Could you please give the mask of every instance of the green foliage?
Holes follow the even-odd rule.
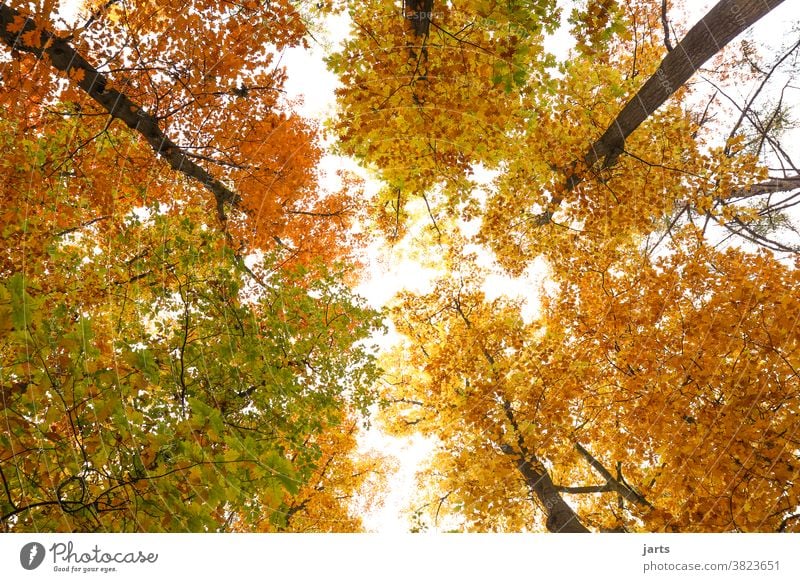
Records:
[[[188,207],[162,212],[153,206],[146,221],[131,221],[125,229],[85,229],[78,242],[54,241],[47,256],[0,282],[0,315],[4,331],[1,349],[0,385],[5,396],[1,408],[9,430],[0,443],[0,462],[8,489],[0,511],[7,531],[216,531],[233,526],[246,531],[261,521],[266,507],[274,523],[281,524],[287,501],[310,478],[320,453],[313,437],[337,425],[351,405],[363,409],[370,404],[377,367],[364,341],[381,324],[377,314],[365,308],[340,281],[341,273],[325,268],[282,267],[267,258],[257,267],[270,275],[264,286],[245,287],[245,272],[216,231],[203,225],[201,213]]]

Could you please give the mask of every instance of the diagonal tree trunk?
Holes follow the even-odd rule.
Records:
[[[504,412],[517,437],[517,449],[507,444],[500,445],[500,449],[504,454],[514,457],[515,463],[532,496],[536,497],[541,504],[546,516],[546,526],[549,531],[555,533],[590,533],[573,509],[563,498],[559,489],[553,482],[549,473],[537,457],[528,450],[513,411],[511,404],[506,398],[502,397]],[[490,365],[494,366],[494,361],[490,354],[484,352]]]
[[[657,70],[627,104],[602,136],[592,146],[585,159],[588,166],[622,149],[625,139],[654,112],[706,62],[736,37],[785,0],[721,0],[693,27],[674,49],[667,54]]]
[[[516,461],[517,467],[529,489],[541,503],[546,515],[546,526],[549,531],[555,533],[590,533],[590,530],[585,527],[571,506],[567,504],[554,484],[547,470],[538,471],[531,460],[520,454],[516,454]],[[515,454],[510,447],[502,447],[507,454]]]
[[[724,48],[728,43],[785,0],[721,0],[707,13],[665,57],[656,71],[625,106],[601,137],[591,145],[582,162],[588,169],[602,159],[607,167],[612,165],[623,149],[625,140],[709,59]],[[555,210],[563,200],[563,196],[554,196],[551,200],[551,207],[538,217],[537,224],[542,225],[549,223]],[[569,192],[584,180],[585,174],[576,173],[567,178],[564,191]]]
[[[86,94],[99,104],[114,118],[123,121],[127,126],[141,135],[158,155],[165,159],[173,169],[200,183],[214,195],[220,219],[225,219],[225,205],[237,206],[240,202],[239,196],[189,157],[183,149],[168,137],[158,125],[158,120],[133,101],[125,94],[110,87],[111,82],[107,75],[100,72],[66,40],[45,29],[38,28],[35,22],[15,9],[3,3],[0,7],[0,39],[13,50],[30,53],[41,59],[47,59],[52,67],[80,79],[77,83]],[[28,45],[22,40],[23,34],[38,32],[36,45]],[[23,22],[21,29],[13,24]]]

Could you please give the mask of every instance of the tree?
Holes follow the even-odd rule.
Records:
[[[0,36],[12,58],[3,73],[3,104],[9,107],[27,130],[36,125],[43,109],[59,101],[68,104],[62,114],[89,120],[99,116],[108,127],[121,122],[138,135],[172,170],[182,173],[212,193],[219,218],[226,220],[226,207],[231,206],[238,212],[227,226],[240,244],[252,249],[278,244],[304,258],[347,249],[342,233],[357,209],[352,188],[326,197],[315,188],[315,172],[320,152],[315,140],[315,128],[279,103],[285,74],[275,56],[286,47],[304,45],[306,29],[302,15],[288,2],[228,4],[224,2],[179,0],[169,4],[114,0],[103,3],[86,3],[84,24],[66,23],[58,15],[56,2],[2,4],[0,8]],[[128,169],[145,177],[157,165],[155,156],[145,156]]]
[[[705,246],[697,232],[682,233],[669,257],[647,263],[634,247],[609,259],[603,271],[588,257],[576,262],[547,297],[540,319],[523,322],[518,304],[501,299],[487,300],[480,288],[480,270],[458,255],[460,278],[444,276],[428,294],[400,296],[392,320],[407,339],[395,357],[384,421],[396,432],[418,431],[441,439],[441,452],[424,478],[430,485],[431,506],[442,516],[457,512],[471,530],[529,530],[544,526],[551,531],[623,530],[674,531],[776,531],[793,512],[798,498],[796,440],[798,338],[795,323],[797,271],[781,264],[765,252],[753,255],[731,249],[722,253]]]
[[[789,531],[798,528],[798,415],[797,252],[793,215],[800,175],[781,136],[796,127],[786,103],[798,71],[796,39],[773,55],[732,39],[782,2],[722,0],[686,34],[665,1],[641,0],[580,3],[567,18],[577,45],[563,62],[545,51],[545,37],[562,23],[554,0],[436,2],[352,4],[354,34],[328,62],[341,79],[339,116],[331,124],[340,153],[356,156],[385,182],[362,233],[381,229],[392,242],[405,235],[440,275],[429,290],[399,295],[389,312],[405,343],[385,357],[382,377],[368,339],[382,323],[347,286],[357,275],[351,224],[368,206],[357,179],[347,177],[340,192],[324,192],[317,180],[322,148],[317,125],[298,116],[283,98],[282,49],[305,44],[308,19],[332,9],[324,3],[111,0],[85,3],[80,21],[66,22],[52,0],[0,4],[0,142],[3,147],[0,222],[0,405],[6,429],[0,435],[0,520],[7,531],[352,531],[361,527],[356,507],[383,484],[387,460],[357,451],[356,427],[380,389],[384,423],[396,432],[423,432],[442,443],[425,474],[422,504],[434,520],[447,516],[470,530],[629,531]],[[546,270],[540,310],[531,316],[519,301],[486,293],[491,269],[510,277]],[[754,87],[744,102],[729,94],[730,79]]]
[[[249,531],[273,529],[353,529],[360,526],[346,497],[355,497],[378,461],[355,454],[356,423],[372,400],[377,369],[367,340],[381,322],[346,286],[354,277],[348,228],[356,207],[352,182],[340,193],[326,194],[317,187],[316,167],[320,154],[315,128],[278,101],[285,73],[273,63],[275,49],[302,41],[305,27],[291,6],[189,2],[171,5],[114,1],[86,6],[90,13],[82,27],[59,22],[54,3],[0,5],[0,36],[8,47],[2,69],[0,141],[3,145],[0,228],[0,404],[4,426],[0,439],[0,522],[5,531]]]
[[[255,530],[266,518],[277,527],[285,523],[290,506],[328,453],[325,434],[348,421],[346,411],[354,407],[364,412],[376,371],[370,355],[360,343],[378,324],[331,272],[319,265],[311,279],[301,267],[282,267],[273,254],[254,267],[265,286],[246,290],[244,273],[218,232],[204,223],[204,210],[178,203],[168,210],[151,205],[145,218],[132,212],[118,228],[104,229],[101,221],[51,238],[43,255],[28,255],[25,270],[6,277],[0,290],[3,335],[2,356],[3,419],[7,429],[0,438],[0,472],[3,484],[0,517],[6,530],[85,531],[196,531]],[[341,443],[339,456],[347,455],[352,443]]]
[[[418,245],[439,245],[443,275],[430,292],[399,296],[392,320],[407,340],[387,366],[395,373],[385,389],[387,424],[399,432],[418,431],[440,438],[443,448],[426,473],[430,496],[424,503],[436,515],[458,515],[468,529],[578,531],[590,530],[783,531],[796,525],[797,440],[791,418],[797,413],[797,338],[777,322],[792,322],[796,261],[764,250],[795,253],[796,246],[770,233],[770,219],[793,205],[797,171],[769,176],[764,166],[789,159],[750,101],[740,110],[762,138],[749,146],[738,125],[722,141],[710,131],[714,97],[702,101],[683,83],[714,53],[779,3],[721,2],[671,50],[662,33],[667,16],[661,2],[607,3],[572,14],[573,29],[589,33],[554,77],[516,98],[517,123],[511,128],[497,118],[501,149],[493,148],[497,176],[487,188],[469,178],[470,167],[484,161],[473,155],[467,131],[461,196],[453,196],[453,177],[445,172],[411,193],[423,193],[431,223]],[[474,244],[515,276],[544,258],[551,287],[539,318],[525,322],[518,303],[485,298]],[[714,222],[744,239],[742,248],[717,249],[721,236],[707,227]],[[794,44],[755,80],[763,86],[797,48]],[[414,162],[399,168],[357,151],[387,173],[417,172]],[[478,235],[465,241],[455,218],[475,221]],[[355,127],[343,135],[345,142],[376,138]],[[459,79],[444,78],[436,89],[454,96]],[[430,118],[453,118],[444,107],[426,112]],[[489,77],[483,77],[487,106],[493,103]]]

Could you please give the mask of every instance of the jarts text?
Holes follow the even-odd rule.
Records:
[[[643,552],[642,557],[651,554],[656,554],[660,553],[662,554],[666,554],[670,552],[669,546],[649,546],[645,544],[643,548]]]

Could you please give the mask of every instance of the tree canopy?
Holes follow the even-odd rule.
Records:
[[[8,50],[2,69],[2,248],[0,306],[3,335],[0,369],[4,429],[0,438],[1,518],[5,530],[128,531],[325,531],[361,527],[350,500],[383,469],[355,449],[354,423],[373,399],[377,368],[367,340],[382,326],[379,316],[350,291],[352,239],[347,233],[356,208],[354,184],[331,194],[318,187],[316,173],[321,151],[315,123],[301,118],[279,99],[286,74],[274,60],[283,46],[304,43],[303,16],[288,4],[236,6],[214,2],[164,4],[115,2],[84,5],[82,23],[66,25],[53,2],[2,6],[2,34]]]
[[[790,34],[762,49],[748,35],[766,18],[791,16],[780,0],[720,0],[694,21],[680,4],[643,0],[561,3],[554,0],[365,2],[85,1],[71,17],[64,2],[7,1],[0,6],[0,197],[0,410],[0,522],[6,531],[355,531],[387,486],[393,462],[359,444],[363,425],[372,422],[397,435],[423,434],[437,442],[410,507],[418,528],[446,526],[465,531],[791,531],[800,527],[800,353],[797,201],[800,179],[790,142],[797,129],[793,111],[800,45]],[[284,50],[308,50],[328,15],[345,12],[352,29],[325,58],[339,81],[333,119],[307,120],[285,96]],[[379,246],[410,250],[435,276],[427,288],[401,291],[381,310],[372,309],[353,289],[367,274],[367,250]],[[322,179],[321,166],[329,152],[355,159],[380,186],[373,197],[361,177],[343,171],[335,186]],[[503,294],[496,281],[531,280],[524,298]],[[379,353],[372,343],[389,325],[396,345]],[[554,33],[573,39],[567,53],[551,49]]]

